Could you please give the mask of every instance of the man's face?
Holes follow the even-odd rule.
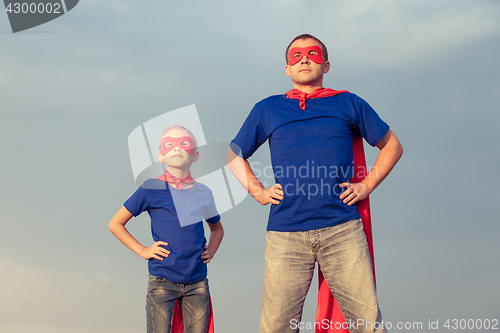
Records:
[[[318,55],[317,51],[310,49],[305,52],[302,49],[302,53],[296,52],[292,52],[294,48],[308,48],[315,45],[321,49],[321,45],[316,41],[312,39],[303,39],[295,41],[290,45],[288,58],[294,60],[285,67],[286,74],[290,77],[296,88],[302,86],[322,86],[323,75],[329,71],[330,64],[327,60],[320,63],[321,59]],[[294,61],[298,61],[295,64],[291,65]],[[302,59],[297,60],[297,56]]]

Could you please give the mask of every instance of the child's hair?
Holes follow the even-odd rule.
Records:
[[[165,129],[160,138],[159,146],[160,150],[161,148],[162,141],[166,133],[171,130],[177,128],[182,129],[188,132],[193,141],[195,152],[197,148],[198,147],[196,138],[191,131],[184,127],[184,126],[177,125],[173,125]]]

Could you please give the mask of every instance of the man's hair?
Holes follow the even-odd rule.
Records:
[[[288,63],[288,55],[291,44],[297,40],[304,39],[312,39],[316,41],[320,44],[323,54],[325,61],[328,61],[328,54],[326,46],[317,38],[309,34],[301,34],[293,39],[288,46],[286,50],[285,57],[287,65]]]

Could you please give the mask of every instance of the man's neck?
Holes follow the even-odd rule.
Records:
[[[323,85],[306,85],[294,84],[294,89],[297,89],[305,93],[309,94],[316,90],[323,87],[321,86]]]

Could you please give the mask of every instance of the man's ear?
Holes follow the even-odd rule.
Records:
[[[324,68],[325,68],[324,71],[325,74],[329,72],[328,71],[330,70],[330,68],[331,65],[329,61],[325,61]]]
[[[285,67],[285,71],[287,75],[287,76],[291,76],[290,75],[289,65],[286,65]]]
[[[197,150],[193,155],[192,161],[193,163],[197,161],[199,157],[199,153]]]

